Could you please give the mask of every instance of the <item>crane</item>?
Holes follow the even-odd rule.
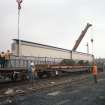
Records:
[[[88,28],[92,26],[92,24],[88,23],[87,23],[86,27],[84,29],[81,33],[76,42],[72,50],[72,51],[76,51],[76,49],[77,49],[79,45],[86,33],[88,29]]]

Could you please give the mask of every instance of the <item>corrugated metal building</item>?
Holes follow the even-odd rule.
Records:
[[[70,59],[77,60],[86,60],[91,61],[93,60],[93,56],[90,54],[78,52],[73,52],[70,50],[65,49],[52,46],[41,44],[27,41],[21,40],[13,39],[14,42],[12,44],[12,51],[14,55],[18,55],[18,43],[20,42],[20,54],[23,56],[32,56],[41,57],[45,57],[60,58]]]

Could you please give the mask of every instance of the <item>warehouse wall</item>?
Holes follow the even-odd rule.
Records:
[[[87,60],[91,62],[93,59],[92,55],[84,53],[76,52],[72,52],[72,59],[75,60]]]
[[[14,41],[11,46],[11,50],[13,54],[14,55],[18,55],[18,51],[17,53],[18,49],[18,47],[16,42]]]
[[[34,56],[43,57],[47,57],[60,58],[68,58],[69,60],[70,56],[70,52],[68,51],[63,51],[52,49],[44,48],[40,47],[36,47],[24,45],[22,45],[21,48],[21,54],[24,56]]]

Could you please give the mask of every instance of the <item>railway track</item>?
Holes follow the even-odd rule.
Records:
[[[1,83],[0,86],[0,94],[4,94],[4,93],[8,88],[13,89],[16,91],[17,90],[24,90],[25,95],[27,93],[29,93],[33,91],[46,89],[50,87],[60,87],[60,88],[64,86],[64,84],[67,85],[71,85],[71,86],[75,84],[78,85],[76,84],[80,84],[87,80],[87,78],[89,75],[90,74],[83,73],[81,74],[71,74],[63,76],[59,76],[54,78],[55,77],[52,77],[48,79],[49,78],[43,79],[41,79],[34,83],[32,87],[32,84],[28,81],[27,80],[25,81],[9,82]],[[17,94],[16,92],[15,95]]]
[[[7,88],[11,88],[16,86],[20,86],[28,83],[28,80],[23,81],[19,80],[20,81],[10,81],[0,82],[0,89]]]

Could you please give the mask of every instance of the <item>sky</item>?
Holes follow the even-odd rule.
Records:
[[[87,53],[87,49],[86,45],[88,41],[89,47],[89,52],[91,55],[92,51],[95,57],[98,57],[105,58],[105,47],[104,43],[105,37],[105,0],[23,0],[21,7],[22,7],[20,13],[20,39],[37,43],[39,43],[54,46],[62,48],[71,50],[73,47],[82,30],[84,29],[87,23],[91,23],[92,25],[87,32],[76,51]],[[17,39],[18,37],[17,33],[18,13],[17,3],[16,0],[0,0],[0,52],[11,48],[12,39]],[[93,51],[92,49],[91,37],[92,39],[93,37]]]

